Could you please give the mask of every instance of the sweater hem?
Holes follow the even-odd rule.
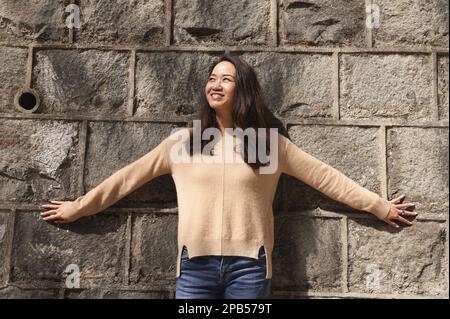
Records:
[[[181,257],[183,246],[186,246],[188,253],[188,259],[200,256],[227,256],[246,257],[256,259],[258,259],[258,254],[259,250],[263,245],[266,256],[266,279],[272,279],[272,257],[273,243],[268,240],[264,241],[258,240],[211,239],[202,239],[200,243],[198,243],[186,240],[178,243],[177,265],[176,270],[176,278],[180,277],[181,273]]]

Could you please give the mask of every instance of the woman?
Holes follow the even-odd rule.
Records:
[[[274,236],[272,203],[280,175],[284,173],[295,177],[335,200],[360,210],[370,212],[393,227],[399,228],[395,220],[411,226],[413,224],[404,217],[418,215],[405,209],[415,204],[401,204],[404,194],[390,202],[364,188],[327,164],[306,153],[282,135],[276,134],[274,139],[268,127],[268,111],[254,70],[238,56],[225,54],[211,67],[205,89],[200,113],[201,127],[187,128],[172,134],[146,155],[121,169],[86,194],[73,201],[55,201],[42,206],[51,210],[42,213],[43,220],[65,223],[100,212],[155,177],[170,173],[175,181],[179,212],[176,298],[268,298],[270,294],[272,271],[272,255]],[[254,129],[254,135],[246,139],[229,133],[231,128],[242,129]],[[271,155],[269,161],[261,157],[251,161],[257,146]],[[223,160],[225,155],[236,152],[239,144],[241,162]],[[180,161],[180,153],[187,150],[191,161]],[[209,130],[215,128],[219,133],[219,142],[212,143],[214,135]],[[262,169],[275,163],[275,171],[263,173]],[[196,134],[202,138],[199,145],[194,143]],[[225,147],[231,138],[233,148]]]

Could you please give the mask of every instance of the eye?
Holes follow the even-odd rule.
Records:
[[[210,76],[209,81],[214,80],[214,79],[215,78],[211,77]]]

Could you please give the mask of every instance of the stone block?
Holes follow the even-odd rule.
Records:
[[[14,98],[19,89],[24,86],[25,82],[27,58],[27,50],[22,48],[0,47],[0,66],[1,64],[0,73],[0,113],[17,113],[21,112],[17,110],[14,105]]]
[[[164,41],[165,7],[165,0],[159,0],[148,1],[144,0],[122,0],[114,1],[92,0],[81,0],[79,3],[82,13],[81,18],[81,28],[76,31],[76,41],[82,43],[120,44],[163,45]]]
[[[342,287],[341,281],[342,275],[342,243],[340,237],[340,220],[336,219],[313,217],[290,214],[275,218],[275,245],[273,255],[273,290],[282,290],[321,291],[341,291]]]
[[[449,202],[449,160],[448,145],[449,141],[448,132],[448,128],[433,128],[405,127],[399,128],[395,127],[387,130],[387,158],[388,180],[388,194],[390,198],[394,198],[402,194],[406,194],[405,203],[413,202],[417,204],[416,208],[417,212],[432,213],[441,213],[448,216]]]
[[[315,0],[309,1],[287,0],[282,0],[279,9],[279,24],[280,42],[284,45],[298,45],[322,46],[326,45],[339,46],[343,45],[350,46],[365,46],[365,2],[360,0]]]
[[[349,280],[349,288],[351,292],[382,293],[435,296],[448,296],[448,265],[445,258],[445,246],[446,230],[445,223],[440,223],[428,221],[415,222],[414,226],[403,228],[399,231],[393,230],[389,225],[368,220],[349,220],[348,228]]]
[[[166,289],[170,287],[175,288],[176,254],[177,256],[177,215],[169,214],[140,214],[133,217],[132,228],[132,236],[130,274],[130,284],[139,287],[144,286],[148,289],[149,285],[155,289]]]
[[[124,269],[125,232],[127,215],[102,214],[80,218],[76,222],[68,224],[57,224],[43,221],[38,213],[28,212],[18,212],[15,220],[11,274],[11,282],[38,288],[47,287],[76,288],[73,269],[79,268],[79,288],[102,287],[106,285],[118,285],[122,284]]]
[[[270,30],[270,0],[230,0],[225,2],[216,0],[211,1],[193,0],[174,0],[174,44],[205,45],[267,45],[271,37]]]
[[[330,55],[322,54],[266,53],[245,53],[242,56],[255,70],[268,106],[276,117],[282,117],[290,119],[301,118],[330,118],[332,114],[333,99],[331,90],[332,86],[332,60]]]
[[[23,43],[42,42],[68,42],[68,38],[69,30],[66,26],[65,22],[68,15],[65,11],[66,6],[70,4],[70,0],[43,0],[31,2],[27,0],[2,0],[0,7],[0,42],[5,42],[14,43],[19,41]]]
[[[379,28],[373,28],[373,38],[375,47],[410,46],[432,46],[449,47],[448,32],[448,23],[449,19],[448,12],[448,1],[444,0],[426,1],[420,1],[414,2],[406,0],[393,1],[387,0],[378,0],[374,3],[379,7],[380,15]]]
[[[65,121],[29,120],[2,119],[0,126],[0,200],[5,201],[29,203],[39,203],[44,200],[68,198],[72,199],[77,193],[78,175],[81,174],[79,167],[80,161],[78,153],[79,142],[78,123]]]
[[[126,116],[128,100],[128,78],[129,68],[128,64],[129,54],[125,52],[115,51],[85,50],[56,50],[37,50],[35,54],[35,64],[33,70],[33,88],[38,91],[41,102],[39,113],[54,114],[91,115]]]
[[[432,89],[431,56],[422,54],[413,55],[405,54],[343,54],[340,58],[340,118],[345,119],[381,119],[432,120]]]

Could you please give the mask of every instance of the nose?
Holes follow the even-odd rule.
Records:
[[[221,90],[222,87],[221,84],[222,83],[221,80],[218,80],[214,82],[212,86],[212,90]]]

